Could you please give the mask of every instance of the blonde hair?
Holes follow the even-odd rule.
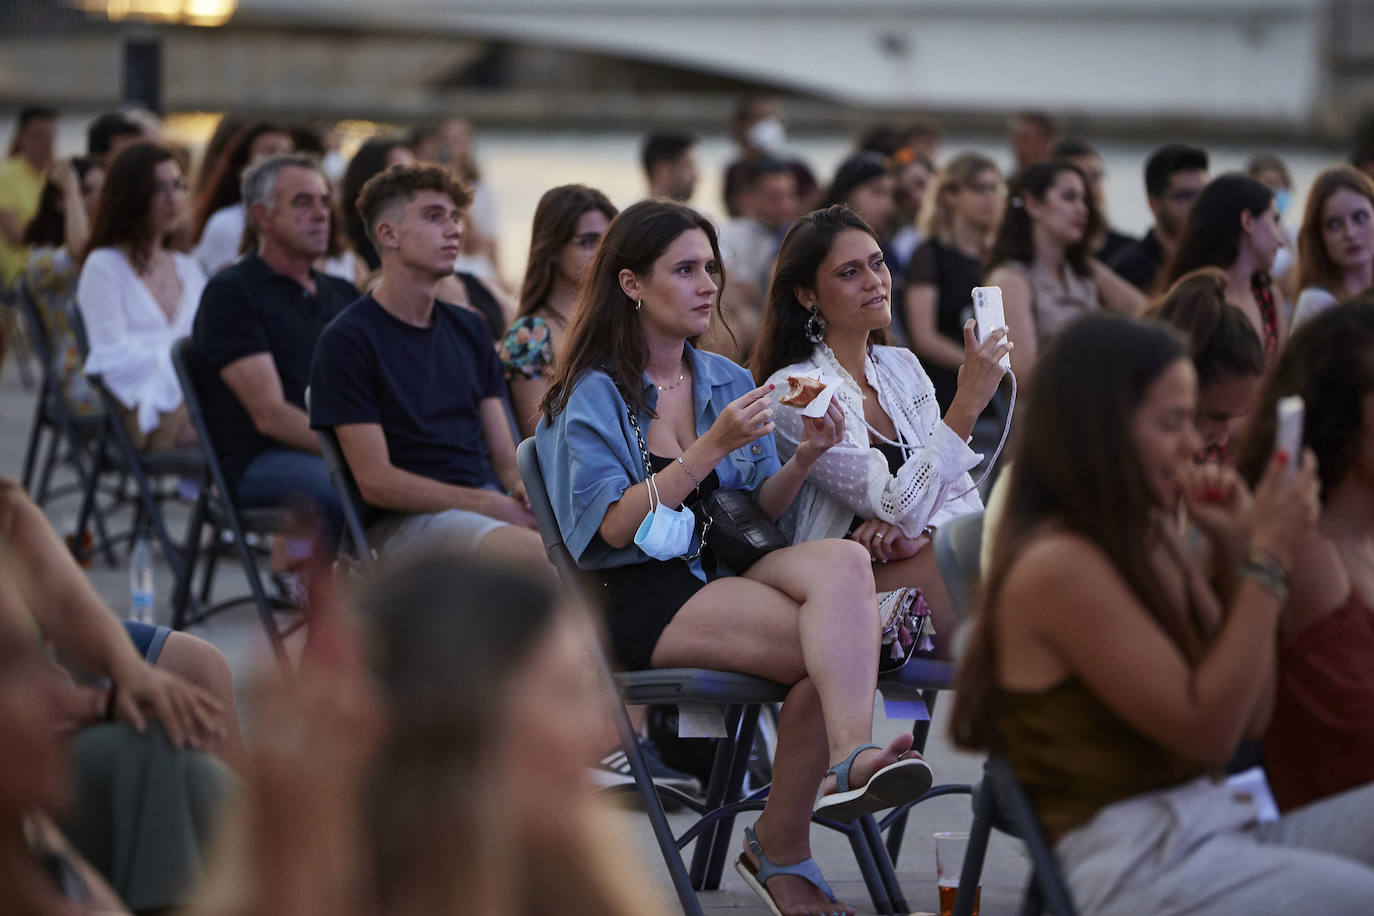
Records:
[[[925,236],[949,242],[953,233],[954,208],[949,199],[953,193],[972,184],[985,172],[991,171],[1001,177],[1000,171],[993,160],[977,152],[965,152],[955,156],[938,173],[933,192],[928,195],[927,211],[923,221]],[[985,248],[991,245],[988,239]]]

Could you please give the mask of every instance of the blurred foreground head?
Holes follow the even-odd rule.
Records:
[[[611,851],[585,772],[599,755],[608,699],[592,648],[597,635],[586,614],[525,575],[479,565],[451,551],[418,556],[384,570],[364,588],[358,602],[389,726],[371,779],[369,816],[381,906],[387,913],[454,912],[475,907],[488,912],[640,913],[656,911],[624,877],[623,850]]]

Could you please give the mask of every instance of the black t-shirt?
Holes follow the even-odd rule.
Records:
[[[1151,292],[1158,273],[1163,265],[1164,251],[1153,227],[1142,239],[1119,252],[1108,264],[1115,272],[1142,291]]]
[[[906,271],[906,286],[909,290],[912,284],[929,284],[937,288],[936,328],[938,332],[962,345],[963,337],[962,324],[972,304],[971,290],[980,284],[982,269],[980,262],[953,247],[942,244],[938,239],[929,238],[914,251]],[[932,381],[941,411],[947,410],[957,390],[957,369],[950,369],[923,362],[922,366]],[[907,337],[912,340],[911,328],[907,328]]]
[[[290,278],[278,273],[256,254],[250,254],[216,274],[204,289],[191,334],[198,356],[202,408],[227,478],[235,482],[251,460],[266,449],[287,447],[257,431],[247,410],[219,375],[226,366],[242,358],[261,353],[270,353],[281,381],[285,401],[303,409],[314,347],[325,326],[359,295],[348,281],[314,271],[315,295]]]
[[[414,327],[386,311],[370,294],[349,306],[323,332],[315,351],[311,374],[311,425],[316,428],[353,424],[380,424],[384,433],[392,466],[449,484],[478,488],[497,484],[484,437],[479,407],[482,400],[504,395],[502,367],[482,317],[453,305],[436,302],[430,327]]]
[[[485,319],[493,342],[498,342],[504,338],[507,330],[505,317],[499,302],[485,284],[475,275],[463,272],[456,272],[455,275],[463,285],[471,307]]]
[[[1122,252],[1136,244],[1138,240],[1134,237],[1112,228],[1108,227],[1105,234],[1104,242],[1094,255],[1105,264],[1110,264],[1111,261],[1120,256]]]

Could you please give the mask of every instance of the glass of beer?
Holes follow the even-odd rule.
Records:
[[[941,916],[952,916],[963,865],[969,842],[969,834],[965,832],[940,832],[934,834],[936,859],[937,880]],[[981,891],[980,886],[975,892],[972,916],[978,916]]]

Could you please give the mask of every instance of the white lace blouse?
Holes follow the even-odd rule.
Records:
[[[179,338],[189,336],[207,278],[196,260],[178,252],[172,252],[181,287],[181,296],[175,316],[169,320],[121,249],[106,246],[90,253],[83,266],[75,295],[87,329],[91,351],[83,368],[87,374],[100,374],[113,395],[126,406],[137,410],[139,428],[146,433],[157,427],[160,413],[173,411],[182,403],[182,394],[170,358],[171,345]]]
[[[865,370],[868,383],[877,391],[880,405],[893,422],[908,457],[895,476],[891,474],[885,454],[870,443],[860,387],[838,362],[829,347],[822,342],[808,359],[781,369],[767,380],[773,384],[775,439],[781,461],[792,457],[803,435],[801,410],[776,403],[787,391],[786,379],[793,375],[807,375],[841,383],[836,393],[845,411],[844,439],[821,456],[781,523],[795,543],[823,537],[845,537],[855,516],[866,519],[878,518],[898,526],[909,538],[919,536],[925,527],[984,509],[968,472],[982,459],[942,420],[931,381],[909,349],[883,346],[870,348]]]

